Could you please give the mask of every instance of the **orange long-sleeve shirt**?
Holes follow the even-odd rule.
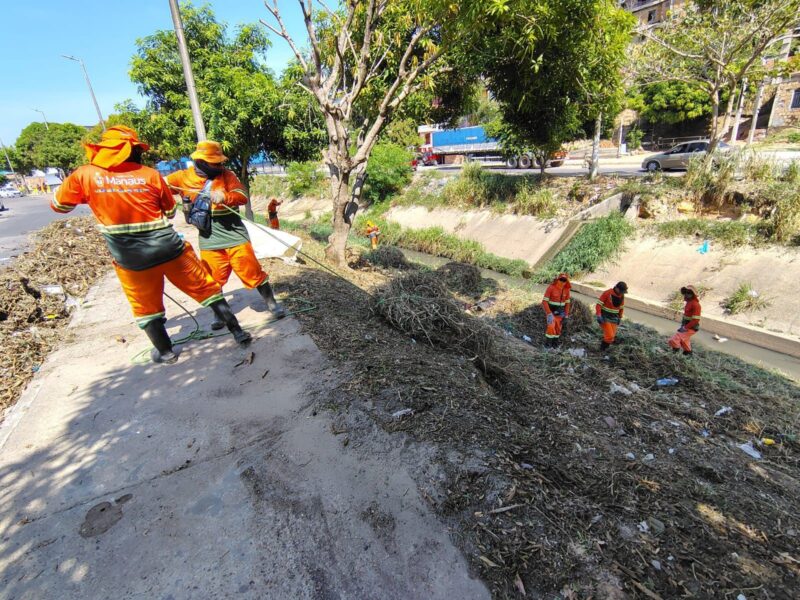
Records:
[[[686,302],[682,319],[682,326],[687,329],[694,330],[699,330],[700,326],[701,310],[701,306],[699,301],[697,298],[693,298]]]
[[[571,287],[569,282],[565,283],[557,281],[550,284],[546,290],[542,304],[544,310],[547,315],[553,312],[560,312],[567,316],[570,314],[571,302]]]
[[[231,171],[227,169],[214,179],[211,186],[211,191],[225,191],[224,205],[234,208],[246,204],[248,200],[247,192],[238,177]],[[175,192],[193,201],[208,179],[197,173],[193,166],[183,170],[167,175],[166,182]],[[230,214],[229,210],[212,204],[212,215]]]
[[[624,295],[617,294],[612,288],[605,291],[600,297],[596,307],[596,314],[603,317],[609,321],[618,323],[622,321],[624,310]]]

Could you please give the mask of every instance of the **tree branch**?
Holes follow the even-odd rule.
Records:
[[[309,71],[307,62],[303,56],[299,51],[294,41],[287,31],[281,16],[277,0],[273,0],[273,6],[270,6],[267,0],[264,0],[264,7],[272,14],[280,28],[280,31],[262,19],[259,19],[261,23],[287,42],[296,57],[305,71]]]

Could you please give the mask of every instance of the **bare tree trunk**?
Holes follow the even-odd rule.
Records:
[[[730,139],[732,143],[737,142],[744,104],[747,84],[747,80],[745,78],[742,83],[739,98],[738,105]]]
[[[722,126],[713,149],[715,149],[718,144],[727,133],[733,118],[735,99],[735,89],[731,91],[726,107]]]
[[[248,160],[246,157],[241,160],[240,177],[240,181],[244,186],[247,193],[247,201],[245,205],[245,214],[246,218],[252,221],[254,218],[250,196],[250,186],[249,177]]]
[[[333,231],[328,240],[329,244],[325,251],[328,259],[339,266],[346,266],[346,245],[351,225],[346,222],[344,211],[350,199],[349,179],[351,174],[349,170],[343,169],[337,165],[330,165],[330,184],[333,203]]]
[[[758,85],[755,99],[749,134],[747,144],[748,146],[753,143],[757,127],[757,124],[763,96],[764,88],[764,84],[763,82]]]
[[[710,136],[712,149],[715,148],[718,140],[717,136],[719,127],[719,111],[720,107],[719,104],[720,100],[719,95],[719,90],[717,89],[711,94],[712,110],[712,122]]]
[[[595,123],[595,128],[592,149],[592,156],[589,177],[590,181],[594,181],[597,177],[599,173],[600,151],[600,141],[602,129],[602,120],[603,118],[602,111],[598,113]]]

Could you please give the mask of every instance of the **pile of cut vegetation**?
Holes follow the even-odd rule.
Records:
[[[0,354],[0,370],[4,383],[0,393],[0,410],[15,402],[48,354],[58,341],[61,329],[67,324],[71,310],[86,293],[91,285],[109,268],[109,258],[101,235],[95,228],[91,216],[60,220],[52,223],[35,234],[35,244],[32,250],[21,255],[7,268],[0,272],[0,345],[4,349]]]
[[[453,530],[454,538],[498,598],[538,597],[601,598],[644,597],[745,597],[792,598],[798,586],[800,531],[800,447],[796,438],[800,408],[800,390],[792,382],[724,355],[698,349],[690,360],[667,351],[663,337],[648,328],[626,324],[611,354],[597,352],[599,334],[589,321],[567,333],[563,351],[548,352],[495,325],[503,320],[533,324],[541,295],[529,294],[527,308],[516,291],[514,303],[506,302],[507,290],[494,289],[498,308],[515,306],[512,314],[469,315],[436,273],[387,276],[359,273],[358,287],[317,270],[305,269],[280,279],[292,297],[313,297],[320,310],[299,317],[319,346],[350,372],[344,384],[331,391],[339,409],[351,414],[363,410],[388,431],[402,431],[435,452],[426,454],[426,464],[409,465],[424,496]],[[657,379],[676,378],[678,384],[660,388]],[[354,417],[351,435],[357,442],[359,420]]]

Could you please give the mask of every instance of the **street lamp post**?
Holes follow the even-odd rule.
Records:
[[[60,55],[64,58],[80,63],[95,109],[101,126],[104,132],[106,130],[105,123],[98,103],[93,90],[90,79],[83,60],[80,58],[68,55]]]
[[[179,52],[184,74],[189,100],[198,141],[206,140],[207,137],[198,99],[190,60],[184,34],[183,26],[178,5],[177,0],[169,0],[170,8],[178,45]]]
[[[36,109],[32,109],[32,110],[41,114],[43,118],[46,129],[47,130],[49,130],[49,125],[45,114],[42,110]]]
[[[25,181],[23,177],[14,170],[13,166],[5,146],[1,138],[0,139],[0,148],[2,148],[4,154],[9,168],[12,174],[12,178],[17,180],[18,184],[20,184],[20,178],[21,180],[22,187],[25,187]]]

